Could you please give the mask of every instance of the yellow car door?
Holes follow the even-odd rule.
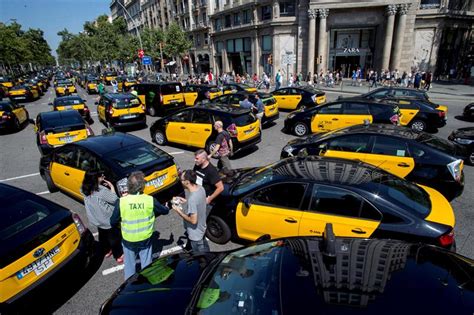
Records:
[[[196,100],[198,96],[198,92],[196,91],[195,87],[189,86],[187,87],[186,87],[183,94],[184,94],[184,96],[185,102],[187,106],[194,106]]]
[[[341,124],[340,118],[342,111],[342,103],[337,103],[333,104],[329,104],[318,108],[313,115],[311,119],[311,133],[319,133],[326,132],[340,128]]]
[[[300,91],[296,89],[291,89],[290,88],[289,93],[286,97],[287,98],[286,102],[288,106],[288,109],[295,110],[293,109],[297,109],[297,108],[300,103],[302,99],[302,95]]]
[[[188,127],[189,136],[188,140],[190,145],[195,147],[204,148],[207,140],[211,135],[213,128],[211,118],[209,113],[203,110],[193,110],[192,123]]]
[[[404,178],[411,173],[415,166],[415,162],[413,157],[411,157],[407,148],[407,144],[404,140],[387,136],[377,135],[371,151],[365,155],[362,161],[374,165],[400,177]]]
[[[403,127],[404,126],[408,125],[418,113],[419,111],[419,107],[415,104],[413,102],[413,104],[409,101],[400,100],[398,103],[401,115],[400,119],[400,123]]]
[[[191,127],[191,119],[192,113],[189,109],[184,111],[181,111],[175,114],[170,117],[166,126],[165,134],[167,139],[171,142],[186,144],[189,143],[190,132],[189,131]]]
[[[356,160],[365,161],[366,155],[370,152],[371,138],[373,138],[369,135],[344,135],[332,139],[327,142],[319,147],[319,155],[327,157],[332,157],[343,158],[352,160]]]
[[[104,99],[100,99],[97,105],[97,109],[98,115],[100,120],[105,121],[106,119],[105,110],[106,110],[105,106],[105,102]]]
[[[368,105],[361,103],[354,103],[346,102],[343,106],[343,113],[338,117],[340,123],[338,128],[343,128],[355,125],[367,123],[372,123],[373,121],[372,115],[370,114]]]
[[[18,105],[14,105],[13,107],[13,111],[12,111],[18,119],[20,123],[24,123],[27,120],[28,116],[28,115],[24,107]]]
[[[55,185],[63,190],[76,196],[82,182],[79,184],[77,178],[83,178],[83,172],[77,169],[77,157],[76,150],[72,146],[68,146],[62,148],[54,154],[52,161],[50,165],[50,174],[53,181]]]
[[[327,223],[332,223],[334,234],[340,237],[348,237],[369,238],[378,227],[381,221],[381,214],[375,208],[365,201],[359,196],[349,191],[340,188],[320,185],[316,185],[313,190],[311,202],[308,210],[303,213],[300,223],[299,232],[299,236],[321,236]]]
[[[279,183],[262,189],[242,199],[238,204],[236,210],[236,228],[238,237],[244,239],[254,241],[260,237],[267,234],[272,238],[292,236],[298,236],[299,225],[302,214],[301,205],[307,185],[300,183]]]

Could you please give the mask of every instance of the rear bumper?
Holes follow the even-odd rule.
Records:
[[[259,133],[257,137],[256,135],[255,137],[243,142],[235,141],[234,143],[235,138],[232,139],[234,144],[234,153],[236,153],[247,149],[261,142],[261,133]]]
[[[112,119],[111,121],[111,125],[115,127],[124,127],[129,126],[142,125],[146,124],[146,115],[144,114],[140,114],[140,116],[136,118],[130,119]]]
[[[272,116],[268,117],[264,115],[262,119],[262,124],[266,124],[274,121],[278,119],[279,117],[279,113],[276,114]]]
[[[6,120],[6,121],[4,120],[0,121],[0,130],[8,129],[13,128],[14,124],[13,126],[13,122],[10,118],[10,120]]]

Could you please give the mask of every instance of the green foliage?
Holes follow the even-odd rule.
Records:
[[[165,43],[164,51],[166,55],[171,56],[181,56],[186,52],[192,47],[192,43],[188,40],[186,35],[184,31],[182,31],[178,24],[172,23],[166,32],[165,37]]]

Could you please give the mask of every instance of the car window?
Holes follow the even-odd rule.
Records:
[[[180,93],[182,92],[182,89],[180,84],[167,84],[161,86],[161,94],[166,95]]]
[[[244,99],[243,95],[232,95],[230,98],[230,103],[233,104],[240,104],[238,103]]]
[[[328,105],[321,107],[318,111],[319,114],[339,114],[341,113],[342,105],[341,103],[337,103],[339,104],[334,104]]]
[[[176,122],[190,122],[191,120],[191,111],[190,111],[186,110],[188,111],[183,111],[171,116],[170,119],[171,121]]]
[[[229,95],[224,95],[226,96],[222,96],[214,99],[211,101],[218,103],[227,103],[228,99],[229,99]]]
[[[331,150],[342,151],[352,152],[365,153],[369,152],[370,135],[347,135],[349,136],[344,136],[333,139],[329,141],[327,145],[327,149]]]
[[[367,104],[353,103],[345,103],[344,106],[343,110],[343,114],[362,115],[368,115],[369,113],[368,106]]]
[[[146,164],[152,163],[157,165],[164,162],[169,160],[170,156],[166,153],[160,149],[152,145],[147,143],[143,143],[132,147],[128,147],[127,150],[118,150],[114,152],[109,154],[109,159],[115,163],[122,168],[126,169],[139,167]]]
[[[381,214],[372,205],[365,201],[359,196],[349,191],[335,187],[321,186],[315,186],[313,191],[312,198],[309,210],[313,212],[341,216],[374,220],[381,220]]]
[[[86,150],[82,149],[78,149],[77,153],[78,157],[78,163],[79,169],[83,170],[84,171],[95,170],[97,169],[96,162],[96,158],[91,153]]]
[[[384,114],[391,114],[393,115],[396,111],[396,106],[392,105],[372,104],[370,104],[369,109],[371,114],[375,116],[380,116]]]
[[[74,147],[63,147],[62,149],[55,153],[54,158],[53,156],[53,161],[59,164],[66,166],[77,168],[77,161],[75,157],[75,151]]]
[[[192,121],[193,123],[210,124],[211,122],[211,118],[209,113],[205,111],[201,110],[195,110],[193,114],[193,118]]]
[[[395,90],[393,94],[395,95],[393,96],[406,96],[415,95],[406,90]]]
[[[256,121],[256,117],[254,115],[250,113],[240,115],[232,117],[232,122],[236,124],[235,125],[239,127],[246,126],[255,122]]]
[[[273,95],[287,95],[288,93],[288,89],[280,89],[282,90],[275,91],[274,90]]]
[[[383,89],[385,90],[378,91],[371,94],[370,95],[371,97],[380,98],[384,97],[388,95],[389,95],[389,90]]]
[[[257,204],[273,206],[281,208],[292,209],[299,209],[307,186],[306,184],[298,183],[280,183],[262,189],[253,194],[252,201]]]
[[[392,156],[406,157],[410,156],[407,147],[406,141],[390,137],[382,136],[376,136],[374,145],[372,151],[373,154],[391,155]]]
[[[12,111],[12,106],[9,104],[3,103],[2,105],[0,102],[0,111]]]

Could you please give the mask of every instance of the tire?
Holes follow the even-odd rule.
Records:
[[[295,124],[293,128],[293,133],[297,136],[301,137],[307,135],[309,131],[309,130],[308,126],[304,123],[303,122],[299,122]]]
[[[52,193],[59,191],[59,190],[55,184],[54,183],[49,173],[46,172],[44,175],[44,178],[47,185],[48,191]]]
[[[154,117],[158,114],[157,113],[156,109],[152,106],[148,108],[148,114],[153,117]]]
[[[16,117],[14,121],[14,126],[13,126],[16,131],[20,130],[21,129],[21,125],[17,117]]]
[[[207,226],[206,235],[208,239],[217,244],[225,244],[230,241],[231,237],[231,232],[230,228],[227,224],[223,219],[219,217],[214,215],[210,215],[207,220]]]
[[[417,132],[421,132],[426,131],[427,127],[426,123],[422,120],[416,119],[418,120],[415,120],[410,123],[410,127],[413,131]]]
[[[471,152],[470,156],[469,157],[469,161],[471,165],[474,165],[474,152]]]
[[[156,130],[153,136],[153,140],[159,145],[165,145],[167,142],[166,135],[160,130]]]

